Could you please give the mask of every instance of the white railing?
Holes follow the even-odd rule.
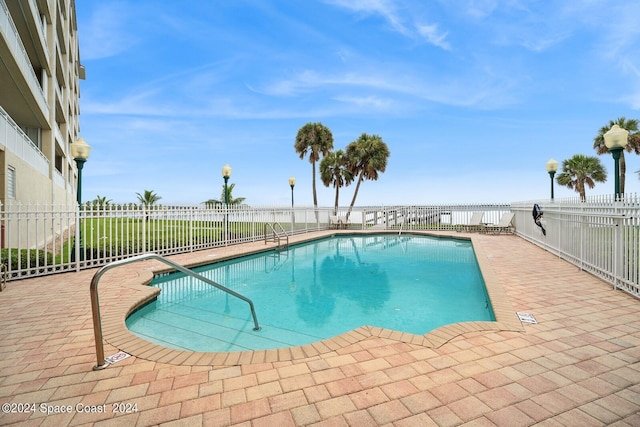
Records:
[[[42,23],[44,18],[40,15],[38,6],[36,0],[28,0],[29,4],[28,10],[30,11],[26,13],[31,13],[32,18],[37,25],[34,26],[37,28],[38,39],[43,47],[44,48],[47,46],[46,41],[46,32],[44,27]]]
[[[330,229],[330,216],[337,214],[330,208],[295,207],[208,207],[203,205],[187,206],[154,206],[148,209],[137,205],[112,205],[105,208],[85,205],[80,210],[76,207],[10,204],[0,207],[1,260],[7,267],[9,280],[100,266],[118,260],[150,252],[165,255],[189,252],[238,243],[264,241],[264,224],[280,224],[288,235]],[[449,230],[462,231],[475,211],[484,211],[483,223],[497,223],[504,212],[515,212],[514,223],[517,235],[536,244],[635,296],[640,297],[640,198],[636,195],[627,195],[616,203],[612,197],[593,197],[582,203],[577,199],[534,201],[505,204],[369,207],[358,207],[350,211],[348,229],[402,229],[403,233],[413,230]],[[532,208],[537,202],[544,212],[543,221],[546,237],[533,221]],[[340,208],[337,213],[346,218],[348,209]]]
[[[0,109],[0,145],[6,146],[6,149],[31,166],[44,176],[49,176],[49,161],[15,122],[11,118],[1,106]]]
[[[473,212],[479,211],[484,212],[483,222],[489,224],[497,224],[503,214],[510,211],[510,204],[458,204],[452,205],[410,206],[402,206],[374,207],[362,208],[365,227],[370,227],[403,230],[401,231],[418,230],[461,230],[465,224],[469,224]]]
[[[597,196],[588,198],[586,202],[580,202],[579,198],[512,203],[511,208],[515,212],[516,234],[574,264],[583,270],[595,275],[612,284],[615,289],[621,289],[640,298],[640,197],[636,194],[627,194],[616,202],[613,196]],[[532,209],[535,203],[539,204],[543,212],[542,223],[547,235],[533,222]]]
[[[34,70],[30,63],[29,58],[14,23],[11,18],[8,8],[4,0],[0,0],[0,31],[4,37],[9,49],[12,53],[14,58],[30,88],[35,99],[43,113],[48,113],[48,108],[44,94]]]
[[[155,206],[148,208],[132,204],[126,205],[113,205],[103,208],[84,204],[80,209],[74,206],[11,203],[0,207],[0,239],[2,250],[0,261],[6,265],[9,280],[99,266],[118,260],[150,252],[165,255],[189,252],[239,243],[264,240],[264,224],[280,223],[289,235],[328,229],[330,209],[291,208],[207,207],[203,205],[189,206]]]

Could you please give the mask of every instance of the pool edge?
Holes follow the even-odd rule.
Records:
[[[205,366],[233,366],[258,363],[281,362],[311,358],[339,350],[372,337],[377,337],[430,348],[438,348],[460,335],[471,332],[494,331],[505,331],[522,332],[524,329],[503,287],[492,268],[489,259],[476,235],[470,233],[421,231],[412,231],[404,233],[468,240],[472,243],[478,264],[484,280],[496,321],[477,321],[456,323],[440,327],[423,335],[412,334],[383,328],[364,326],[329,339],[301,346],[278,349],[221,353],[175,350],[149,342],[131,333],[126,326],[126,319],[129,314],[156,296],[159,290],[147,286],[154,274],[163,271],[162,267],[141,269],[135,278],[123,283],[110,284],[109,288],[117,299],[117,303],[111,304],[102,319],[103,336],[106,342],[118,349],[139,358],[151,361],[176,365]],[[217,261],[272,249],[260,241],[260,245],[250,243],[192,253],[171,258],[184,258],[179,263],[188,267],[192,267],[212,262],[213,258]],[[292,237],[291,244],[298,243],[340,234],[363,234],[398,233],[393,231],[375,230],[350,230],[340,231],[333,230]]]

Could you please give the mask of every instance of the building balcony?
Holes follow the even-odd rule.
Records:
[[[31,63],[26,50],[20,38],[5,1],[0,0],[0,56],[4,59],[0,64],[0,80],[4,89],[0,92],[0,103],[15,121],[25,126],[48,128],[49,109],[43,89]]]
[[[49,176],[49,161],[44,155],[33,143],[29,138],[11,118],[4,109],[0,106],[0,149],[11,152],[44,176]]]

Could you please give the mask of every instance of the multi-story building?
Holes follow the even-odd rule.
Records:
[[[78,138],[79,128],[79,79],[84,79],[84,69],[80,62],[75,6],[75,0],[0,0],[0,202],[5,206],[18,203],[45,206],[73,206],[76,200],[77,167],[70,153],[70,144]]]

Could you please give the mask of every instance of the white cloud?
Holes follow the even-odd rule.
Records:
[[[264,89],[263,92],[272,95],[286,96],[315,91],[320,89],[338,86],[361,87],[366,87],[374,89],[383,90],[403,91],[402,87],[398,86],[398,82],[386,76],[373,73],[348,72],[334,73],[336,74],[327,73],[323,74],[313,70],[306,70],[301,72],[289,79],[276,81]]]
[[[390,26],[395,31],[406,37],[413,38],[424,38],[431,44],[446,50],[450,49],[449,43],[445,40],[448,33],[440,31],[437,24],[415,24],[415,32],[403,22],[413,19],[406,12],[404,18],[398,10],[402,8],[396,6],[395,2],[388,0],[327,0],[328,3],[357,12],[369,15],[377,15],[382,17]]]
[[[295,96],[306,93],[319,93],[316,103],[328,98],[357,105],[384,108],[392,107],[402,110],[411,104],[426,101],[449,105],[476,107],[484,109],[513,104],[516,96],[510,93],[518,81],[516,76],[497,74],[487,67],[468,70],[451,75],[435,69],[418,70],[401,63],[387,64],[367,63],[361,69],[334,73],[324,73],[320,71],[306,70],[286,79],[275,81],[257,92],[277,96]]]
[[[380,97],[376,96],[368,96],[364,97],[352,96],[339,96],[332,98],[335,100],[343,103],[352,105],[357,107],[360,109],[387,110],[395,109],[393,100],[388,99],[384,99]]]
[[[112,3],[101,3],[96,5],[92,12],[91,16],[86,24],[81,19],[79,31],[81,32],[80,43],[82,60],[92,60],[105,58],[113,56],[127,50],[133,45],[137,43],[134,33],[128,30],[130,24],[127,18],[130,14],[131,10],[129,6],[122,2],[114,2]]]
[[[490,15],[495,11],[498,6],[499,0],[466,0],[464,4],[461,9],[467,13],[467,14],[476,19],[484,19]]]
[[[628,89],[630,93],[624,97],[632,108],[636,110],[640,110],[640,82],[640,69],[633,61],[636,57],[627,57],[621,60],[621,68],[623,72],[632,76],[634,83],[633,87]]]
[[[395,29],[401,32],[406,31],[397,13],[393,0],[327,0],[326,2],[337,6],[355,11],[360,13],[380,15]]]
[[[450,44],[446,40],[448,33],[439,31],[438,24],[432,24],[430,25],[416,25],[419,34],[426,38],[428,42],[435,46],[439,47],[445,50],[450,50],[451,48]]]

